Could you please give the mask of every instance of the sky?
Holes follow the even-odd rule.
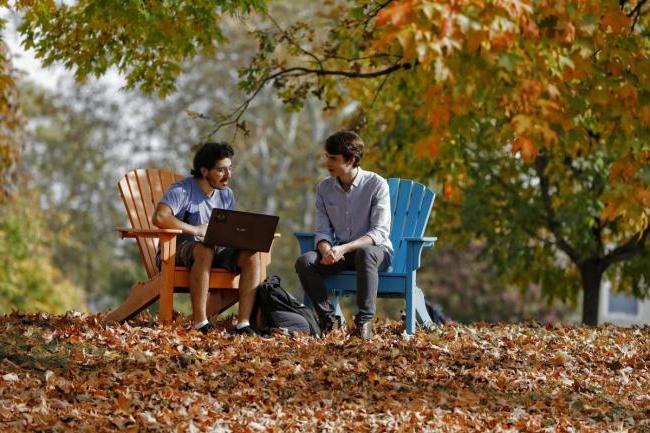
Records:
[[[61,79],[73,77],[73,70],[67,70],[63,65],[53,65],[45,68],[37,58],[33,49],[25,50],[21,45],[19,35],[16,30],[18,22],[17,16],[4,8],[0,12],[0,17],[6,19],[7,21],[3,34],[3,39],[8,45],[12,61],[15,68],[23,74],[25,78],[49,90],[56,90]],[[118,91],[124,85],[125,81],[116,70],[112,70],[104,76],[96,80]]]

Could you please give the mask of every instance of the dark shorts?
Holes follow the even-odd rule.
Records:
[[[223,268],[231,272],[240,273],[241,269],[237,265],[240,250],[235,248],[219,246],[214,247],[215,254],[212,263],[212,267]],[[176,248],[176,257],[175,262],[176,266],[191,268],[193,261],[192,253],[194,246],[199,242],[192,240],[185,240],[177,243]],[[156,257],[159,270],[161,266],[160,257],[159,255]]]

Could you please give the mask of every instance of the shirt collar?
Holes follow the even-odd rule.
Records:
[[[363,175],[363,171],[359,165],[357,168],[357,174],[354,179],[351,186],[355,188],[358,187],[361,181],[361,179]]]
[[[357,173],[351,185],[350,184],[350,189],[348,193],[354,189],[356,189],[360,184],[362,176],[364,172],[361,168],[362,167],[357,167]],[[335,185],[342,191],[346,192],[341,183],[337,177],[333,177]]]

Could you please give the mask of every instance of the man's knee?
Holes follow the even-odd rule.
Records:
[[[362,266],[377,266],[378,258],[376,253],[376,249],[371,246],[365,245],[356,250],[355,255],[355,264],[357,267]]]
[[[198,265],[199,266],[211,266],[212,261],[214,256],[214,252],[213,248],[204,245],[199,243],[194,246],[193,252],[193,256],[194,262],[193,267]]]
[[[255,251],[251,251],[243,250],[245,251],[240,251],[238,259],[238,266],[243,269],[246,268],[252,268],[259,267],[261,262],[260,259],[260,253]]]
[[[297,273],[303,272],[307,269],[314,264],[317,259],[317,256],[315,252],[307,252],[298,258],[295,263],[295,269]]]

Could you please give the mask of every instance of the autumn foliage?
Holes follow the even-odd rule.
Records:
[[[144,318],[130,325],[102,326],[100,317],[69,313],[63,316],[13,314],[0,318],[0,430],[5,431],[211,431],[215,432],[352,431],[420,431],[427,428],[443,432],[470,431],[648,431],[650,415],[650,337],[648,329],[565,327],[542,327],[537,325],[445,326],[418,333],[409,341],[401,336],[401,325],[393,322],[380,323],[377,339],[367,344],[339,332],[320,340],[307,337],[277,335],[271,338],[232,336],[224,332],[226,324],[221,323],[219,332],[206,336],[190,330],[189,323],[177,323],[172,329],[153,326]]]
[[[427,108],[419,110],[431,126],[431,134],[444,146],[456,147],[455,137],[469,126],[457,120],[479,117],[496,121],[495,135],[505,147],[510,143],[511,153],[531,163],[540,151],[553,154],[559,151],[573,157],[604,147],[619,155],[619,164],[626,163],[626,178],[612,176],[612,182],[619,184],[617,191],[606,194],[608,204],[600,216],[606,221],[623,215],[637,228],[645,228],[647,221],[638,205],[649,207],[644,199],[650,190],[647,183],[640,184],[640,166],[647,165],[647,151],[639,141],[648,134],[650,67],[645,38],[639,30],[645,23],[645,17],[633,9],[636,2],[567,1],[471,0],[440,2],[424,0],[392,1],[377,14],[375,22],[379,32],[373,48],[382,51],[399,50],[403,59],[415,62],[430,74]],[[438,143],[432,150],[435,155],[440,151]]]

